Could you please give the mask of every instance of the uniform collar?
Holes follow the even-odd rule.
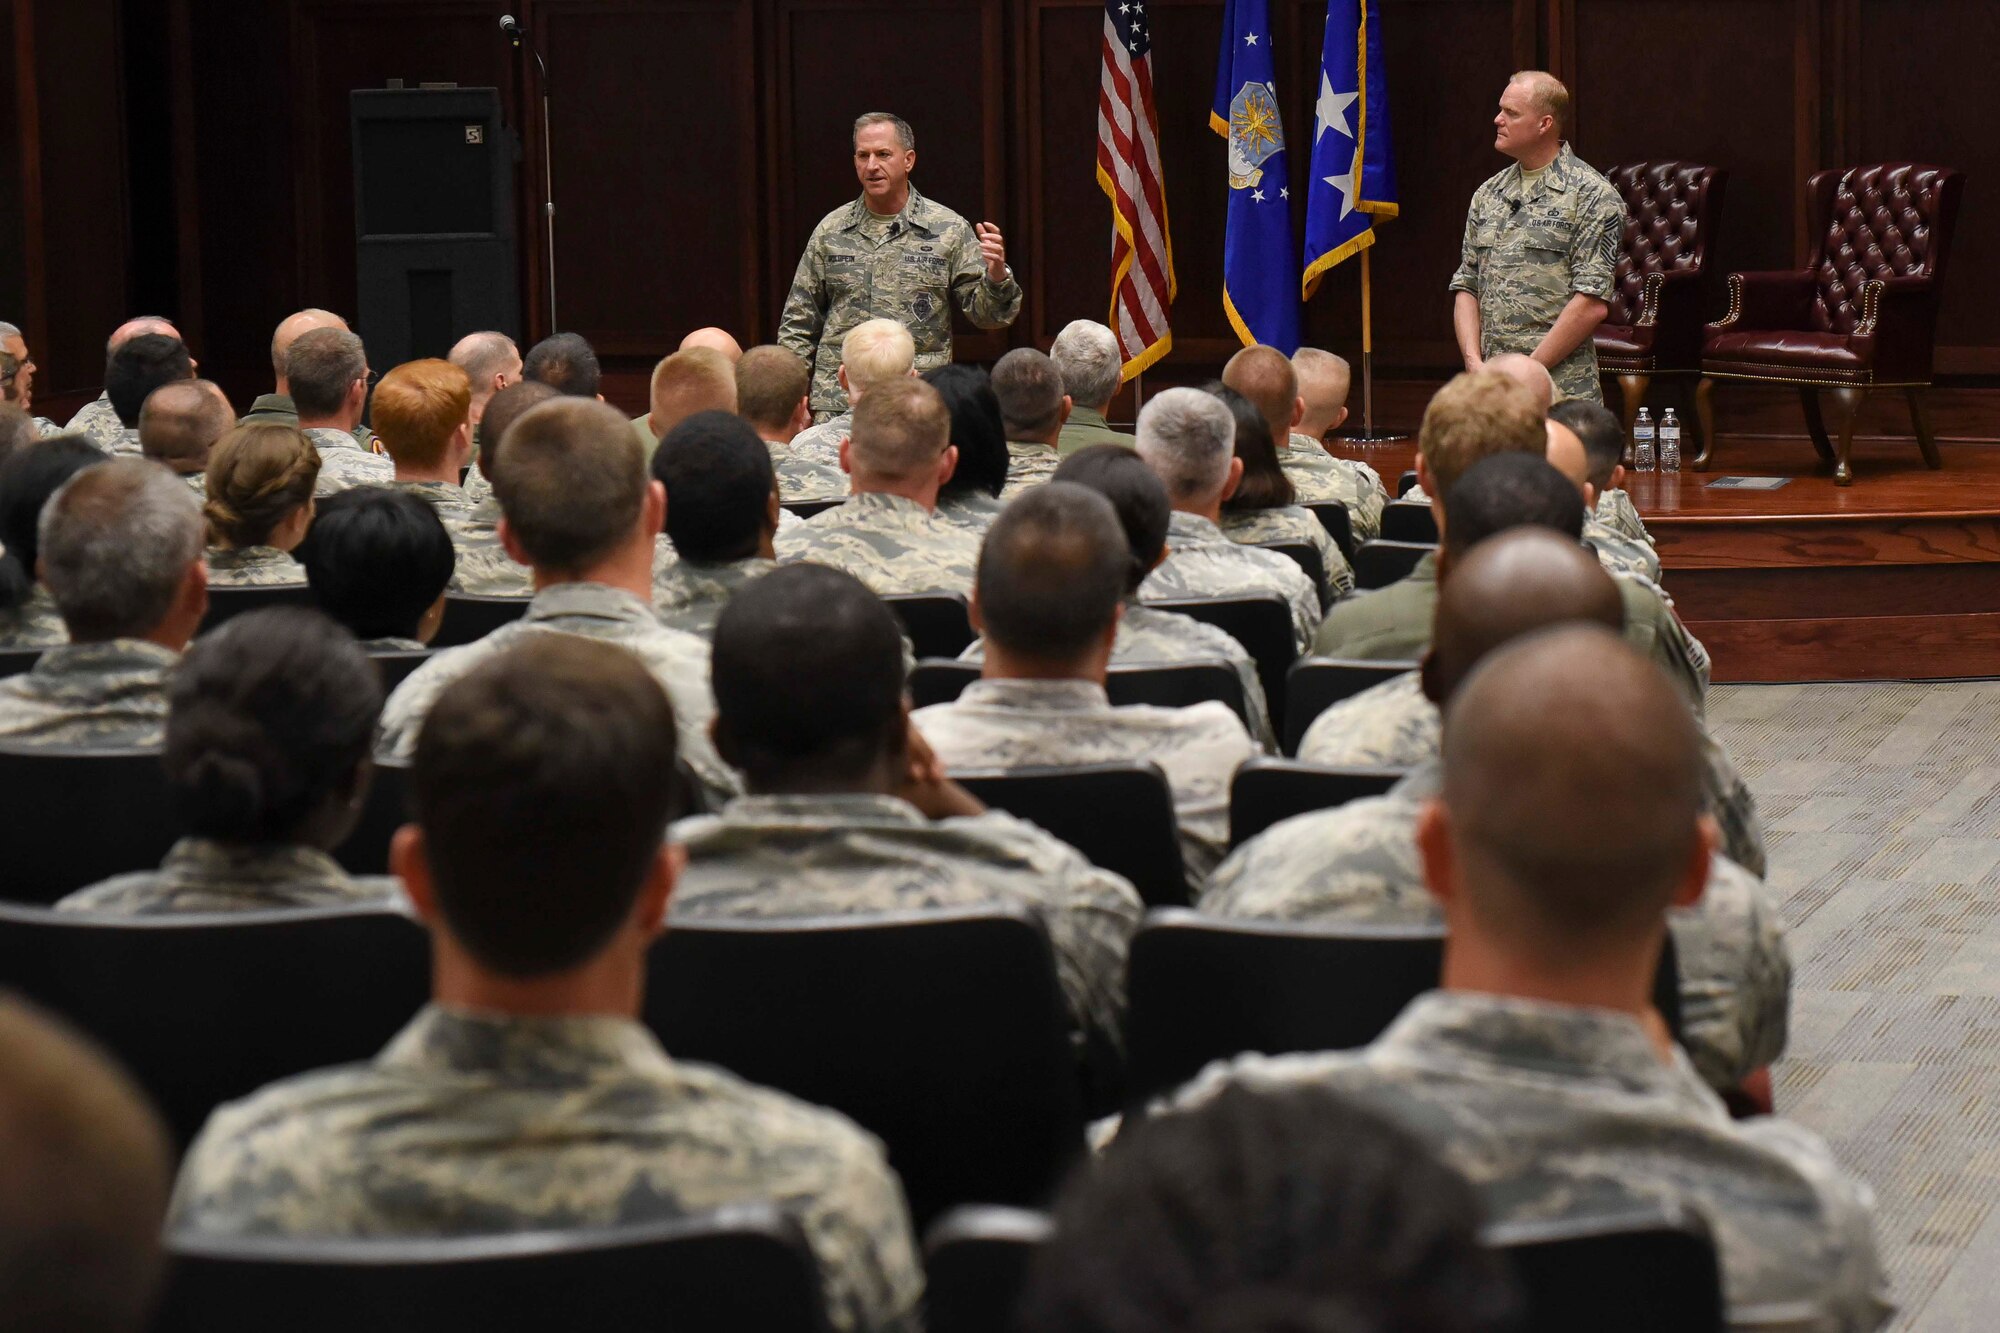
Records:
[[[866,823],[923,826],[930,822],[917,808],[897,796],[872,793],[829,793],[821,794],[779,794],[745,795],[731,800],[722,811],[723,821],[732,824],[797,826],[801,824],[824,825]]]
[[[205,883],[216,877],[217,867],[223,868],[221,877],[233,883],[258,885],[349,884],[349,875],[334,859],[321,850],[297,844],[232,844],[201,837],[187,837],[176,842],[162,862],[161,869],[165,873],[186,872],[194,879]]]
[[[909,196],[902,210],[890,220],[931,236],[936,230],[931,224],[929,203],[912,184],[909,188]],[[857,195],[840,227],[841,231],[857,229],[871,215],[863,195]]]
[[[635,1020],[609,1015],[529,1017],[457,1008],[435,1003],[427,1005],[380,1053],[378,1066],[489,1075],[512,1081],[562,1085],[649,1068],[665,1073],[669,1062],[655,1038]]]
[[[73,676],[80,673],[114,673],[145,670],[169,671],[178,663],[179,653],[146,640],[130,639],[114,639],[100,642],[55,645],[44,650],[31,671],[33,675],[60,675]]]
[[[314,426],[301,428],[302,433],[319,448],[351,449],[358,452],[368,453],[357,438],[350,433],[329,427]]]
[[[1110,707],[1105,687],[1095,682],[1082,680],[1010,679],[982,679],[968,685],[960,696],[961,702],[978,705],[1064,710],[1104,709]]]
[[[1176,510],[1170,514],[1169,545],[1178,548],[1192,543],[1229,544],[1229,540],[1217,524],[1202,516]]]
[[[1565,140],[1540,181],[1542,188],[1558,193],[1566,193],[1575,173],[1576,159],[1570,146]],[[1517,201],[1523,197],[1526,185],[1524,172],[1517,160],[1503,172],[1501,194],[1511,202]]]
[[[841,515],[846,521],[874,514],[897,514],[909,519],[930,519],[934,511],[927,510],[918,502],[907,497],[886,492],[867,491],[854,493],[842,504],[815,518]]]
[[[1069,418],[1065,424],[1109,429],[1109,423],[1104,413],[1094,409],[1073,405]]]
[[[523,621],[537,621],[563,617],[589,617],[659,626],[658,618],[647,601],[624,589],[593,582],[571,582],[551,585],[536,593],[524,613]]]

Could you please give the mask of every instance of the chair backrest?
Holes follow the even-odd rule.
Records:
[[[109,875],[155,867],[185,829],[171,808],[157,749],[90,749],[0,747],[0,790],[8,793],[8,835],[5,856],[0,858],[0,901],[47,904]]]
[[[926,1281],[926,1324],[931,1333],[1012,1333],[1016,1326],[1015,1313],[1031,1259],[1053,1232],[1047,1213],[1007,1207],[971,1205],[953,1209],[930,1228],[924,1242]]]
[[[1380,538],[1388,541],[1434,545],[1440,540],[1434,511],[1430,502],[1398,500],[1385,505],[1382,518]]]
[[[420,651],[390,651],[374,652],[369,654],[370,661],[374,664],[381,680],[385,696],[397,687],[406,678],[430,659],[433,654],[428,649]]]
[[[714,1062],[745,1078],[842,1111],[883,1140],[920,1223],[952,1204],[975,1201],[1039,1204],[1082,1147],[1082,1107],[1068,1019],[1046,933],[1039,920],[1022,908],[992,907],[831,918],[729,922],[673,922],[650,953],[645,1018],[676,1058]]]
[[[1259,547],[1287,557],[1296,563],[1305,574],[1324,603],[1326,598],[1325,587],[1325,565],[1319,549],[1308,542],[1272,541],[1255,543]]]
[[[845,497],[814,500],[782,501],[782,507],[800,519],[809,519],[830,509],[836,508],[845,502]]]
[[[24,674],[32,669],[45,649],[39,648],[0,649],[0,678]]]
[[[1908,277],[1928,278],[1935,301],[1948,259],[1965,177],[1959,171],[1930,165],[1896,162],[1818,172],[1808,186],[1819,233],[1811,265],[1817,281],[1811,318],[1817,331],[1839,334],[1853,333],[1864,317],[1864,288],[1869,281]]]
[[[1399,474],[1396,491],[1396,495],[1399,499],[1419,485],[1419,477],[1415,469],[1408,469]]]
[[[1637,325],[1644,306],[1646,276],[1656,273],[1687,271],[1698,273],[1705,269],[1728,173],[1704,164],[1672,160],[1660,160],[1614,165],[1604,174],[1626,203],[1626,215],[1607,322],[1616,325]]]
[[[373,766],[371,784],[354,828],[332,854],[343,868],[354,875],[381,875],[389,873],[389,843],[397,829],[408,821],[408,766],[378,761]]]
[[[210,587],[209,592],[209,605],[198,632],[206,633],[233,617],[250,611],[283,606],[317,607],[317,603],[309,587],[302,583],[297,585],[272,586]]]
[[[468,644],[520,618],[524,613],[531,599],[526,597],[494,596],[452,593],[447,595],[446,606],[439,628],[432,641],[433,649]]]
[[[429,998],[429,945],[424,931],[401,913],[376,907],[122,917],[0,904],[0,984],[14,988],[75,1022],[114,1052],[158,1103],[180,1142],[186,1143],[218,1103],[244,1096],[276,1078],[373,1056]]]
[[[1621,1333],[1723,1333],[1725,1309],[1720,1268],[1711,1232],[1703,1217],[1688,1208],[1664,1205],[1624,1215],[1569,1220],[1498,1223],[1487,1228],[1483,1240],[1510,1260],[1526,1296],[1529,1314],[1522,1326],[1543,1333],[1598,1333],[1613,1326]]]
[[[1205,917],[1188,909],[1150,911],[1130,947],[1128,970],[1127,1089],[1134,1106],[1177,1087],[1213,1061],[1248,1051],[1272,1054],[1357,1048],[1373,1040],[1417,995],[1438,986],[1445,934],[1441,924],[1404,926],[1256,921]],[[1669,934],[1655,976],[1654,1001],[1672,1033],[1681,1031],[1677,957]]]
[[[950,775],[981,801],[1034,824],[1075,848],[1094,864],[1126,877],[1149,905],[1185,905],[1190,899],[1170,788],[1160,768],[1147,762],[1034,767],[954,772]]]
[[[1295,754],[1304,734],[1318,716],[1334,704],[1419,667],[1415,661],[1384,661],[1320,657],[1307,657],[1295,663],[1288,674],[1286,704],[1282,740],[1285,754]]]
[[[170,1236],[171,1274],[153,1333],[262,1333],[278,1325],[293,1333],[432,1333],[474,1329],[487,1333],[543,1333],[555,1329],[588,1329],[595,1333],[655,1333],[662,1329],[767,1329],[785,1333],[813,1333],[826,1327],[818,1271],[797,1223],[768,1204],[736,1206],[706,1215],[611,1229],[438,1238],[277,1240],[262,1238]]]
[[[1228,632],[1250,655],[1255,662],[1272,717],[1282,716],[1286,674],[1298,655],[1290,606],[1280,595],[1274,594],[1237,598],[1213,598],[1149,601],[1148,605],[1189,616]]]
[[[882,599],[898,617],[919,658],[954,658],[970,644],[975,636],[970,624],[966,598],[960,594],[888,595]]]
[[[1113,705],[1146,704],[1167,707],[1184,707],[1213,700],[1228,704],[1249,725],[1248,707],[1241,681],[1232,665],[1219,660],[1138,664],[1109,667],[1105,688]],[[909,677],[909,692],[914,707],[955,701],[981,674],[980,664],[958,660],[927,659],[917,662]]]
[[[1427,554],[1437,549],[1434,544],[1377,539],[1362,543],[1353,561],[1357,587],[1364,590],[1381,588],[1406,577]]]
[[[1302,502],[1303,507],[1313,513],[1341,551],[1351,562],[1355,546],[1351,517],[1344,503],[1333,500]]]
[[[1403,769],[1366,766],[1325,766],[1261,756],[1242,763],[1232,779],[1230,801],[1230,845],[1233,849],[1285,819],[1313,811],[1337,807],[1354,800],[1385,794],[1407,775]]]

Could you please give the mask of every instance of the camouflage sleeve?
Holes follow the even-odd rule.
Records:
[[[1896,1313],[1874,1234],[1873,1217],[1878,1205],[1868,1184],[1846,1173],[1824,1141],[1802,1126],[1774,1116],[1738,1123],[1739,1134],[1784,1157],[1811,1186],[1820,1206],[1814,1210],[1822,1228],[1810,1252],[1803,1254],[1755,1253],[1744,1261],[1764,1266],[1795,1264],[1819,1291],[1814,1310],[1820,1318],[1812,1326],[1845,1333],[1874,1333]]]
[[[1767,869],[1766,852],[1754,796],[1720,743],[1704,728],[1702,735],[1705,786],[1711,814],[1720,828],[1723,852],[1755,875],[1763,876]]]
[[[1345,555],[1321,523],[1314,519],[1308,529],[1309,539],[1321,556],[1324,578],[1324,588],[1330,600],[1337,600],[1352,593],[1356,588],[1354,572]]]
[[[871,1139],[868,1151],[842,1152],[836,1179],[807,1204],[804,1220],[808,1241],[818,1260],[827,1296],[829,1321],[841,1333],[920,1333],[923,1278],[901,1185]]]
[[[823,330],[826,311],[826,291],[817,229],[804,249],[782,312],[777,341],[805,360],[809,369],[814,365],[817,345]]]
[[[1479,273],[1477,249],[1474,240],[1476,234],[1479,196],[1475,194],[1472,205],[1469,209],[1461,246],[1461,257],[1460,262],[1448,285],[1448,291],[1479,293]]]
[[[1761,880],[1720,855],[1713,862],[1704,897],[1691,908],[1674,911],[1669,918],[1676,949],[1682,1008],[1682,1043],[1698,1073],[1709,1086],[1721,1092],[1738,1086],[1747,1075],[1774,1062],[1784,1051],[1788,1032],[1791,968],[1783,926]]]
[[[1606,189],[1587,215],[1579,219],[1569,258],[1572,291],[1602,300],[1610,299],[1626,214],[1622,200],[1614,190]]]
[[[1023,293],[1017,280],[1011,277],[1004,284],[994,285],[987,280],[984,261],[975,230],[968,224],[957,236],[952,261],[952,288],[960,308],[969,321],[980,328],[999,329],[1012,324],[1022,310]]]
[[[1301,570],[1286,557],[1279,557],[1286,565],[1291,576],[1283,580],[1283,590],[1292,611],[1296,652],[1301,655],[1308,653],[1322,621],[1323,613],[1319,600],[1319,592]]]

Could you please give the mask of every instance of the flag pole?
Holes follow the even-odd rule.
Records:
[[[1140,412],[1143,407],[1143,371],[1134,375],[1134,419],[1135,423]]]
[[[1371,246],[1361,251],[1361,309],[1364,404],[1364,434],[1371,439],[1375,436],[1372,403],[1372,289]]]

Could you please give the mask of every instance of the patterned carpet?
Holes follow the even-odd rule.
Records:
[[[1778,1109],[1824,1135],[1847,1166],[1871,1183],[1879,1199],[1878,1234],[1902,1312],[1890,1327],[1902,1333],[1942,1333],[2000,1327],[2000,681],[1716,687],[1710,696],[1709,717],[1757,795],[1769,842],[1772,879],[1790,926],[1795,980],[1790,1050],[1775,1072]]]

